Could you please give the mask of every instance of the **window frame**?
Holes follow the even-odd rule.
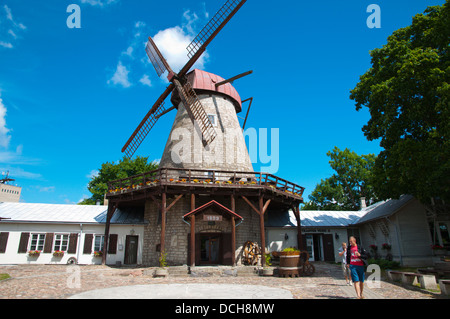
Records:
[[[53,246],[53,252],[58,251],[68,252],[69,246],[70,234],[66,233],[55,233],[54,236],[53,243],[52,248]],[[65,249],[61,249],[65,246],[63,244],[64,240],[63,238],[59,239],[58,238],[60,236],[67,236],[65,247]],[[59,247],[56,247],[56,242],[59,240],[60,242]],[[58,248],[60,249],[55,249]]]
[[[45,246],[46,233],[31,233],[30,236],[29,248],[28,251],[43,251]],[[36,243],[34,244],[33,245],[34,236],[37,236]],[[40,244],[40,241],[42,241],[42,244]],[[42,247],[41,249],[39,248]],[[34,250],[33,248],[34,246]]]

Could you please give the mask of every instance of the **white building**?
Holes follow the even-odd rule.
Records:
[[[389,200],[377,203],[358,211],[300,211],[301,218],[303,245],[310,254],[311,261],[322,261],[341,262],[338,252],[342,242],[347,242],[349,236],[353,236],[370,252],[370,245],[378,246],[378,255],[383,258],[389,252],[393,259],[405,266],[423,266],[432,265],[435,260],[431,246],[433,242],[448,247],[450,235],[450,217],[441,215],[438,219],[431,220],[424,206],[411,196],[405,195],[398,200]],[[0,264],[65,264],[71,262],[82,264],[102,264],[102,258],[95,256],[95,252],[102,250],[104,240],[107,206],[89,206],[13,203],[0,203]],[[112,218],[106,264],[143,264],[144,229],[148,222],[144,218],[144,211],[130,208],[124,209],[119,208]],[[297,224],[293,212],[271,210],[267,214],[266,227],[267,251],[280,251],[286,247],[297,247]],[[384,243],[391,245],[391,250],[387,251],[380,249]],[[55,251],[64,251],[64,256],[54,256]],[[32,251],[40,251],[39,256],[29,256]]]
[[[22,188],[17,186],[7,184],[3,183],[0,183],[0,202],[18,202],[20,201],[21,193]]]
[[[376,203],[359,211],[300,211],[302,230],[303,244],[308,251],[312,260],[330,261],[337,262],[342,261],[337,252],[343,242],[348,242],[349,236],[355,236],[360,244],[375,257],[386,258],[389,253],[391,259],[405,266],[432,266],[436,260],[433,255],[432,246],[434,242],[449,249],[450,239],[450,218],[441,215],[438,220],[431,220],[426,208],[412,196],[404,195],[397,200],[389,200]],[[271,213],[266,224],[266,232],[270,251],[278,251],[291,246],[297,246],[297,234],[296,221],[292,212]],[[383,244],[388,244],[392,248],[388,251],[382,249]],[[371,251],[370,245],[377,245],[377,251]],[[433,231],[436,231],[435,238],[433,238]]]
[[[104,238],[107,206],[52,205],[48,204],[6,203],[0,203],[0,264],[63,264],[74,262],[81,264],[101,264],[103,258],[95,256],[95,252],[102,251]],[[106,264],[115,264],[119,262],[123,264],[138,264],[142,262],[142,248],[144,221],[142,212],[129,210],[125,211],[118,209],[111,222],[110,237]],[[55,251],[65,252],[62,257],[54,256]],[[28,253],[39,250],[39,256],[32,256]]]

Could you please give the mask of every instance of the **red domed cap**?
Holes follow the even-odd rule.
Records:
[[[225,81],[225,79],[217,75],[197,69],[195,69],[186,75],[188,80],[192,86],[196,91],[208,91],[213,92],[220,93],[229,97],[235,106],[237,114],[242,111],[242,104],[241,99],[238,93],[234,87],[229,83],[227,83],[216,88],[215,84],[220,82]]]

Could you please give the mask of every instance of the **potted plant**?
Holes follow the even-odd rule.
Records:
[[[163,251],[162,251],[160,256],[159,259],[159,265],[160,267],[156,269],[154,277],[167,277],[168,275],[167,263],[166,259],[167,255],[168,254]]]
[[[293,247],[285,248],[285,249],[279,253],[280,261],[279,268],[279,276],[299,276],[301,271],[302,265],[303,264],[300,258],[301,253],[298,249]]]
[[[382,250],[385,250],[390,251],[392,247],[391,246],[390,244],[386,243],[385,242],[382,246]]]
[[[102,257],[103,256],[103,252],[101,251],[95,251],[94,253],[94,257]]]
[[[262,270],[262,276],[273,276],[273,270],[272,268],[268,268],[272,266],[271,259],[271,255],[270,253],[266,253],[264,257],[265,259],[265,265]]]
[[[35,250],[31,250],[33,251],[29,251],[28,254],[30,257],[39,257],[41,252],[42,251]]]
[[[55,251],[53,254],[54,257],[57,258],[62,258],[64,256],[65,252],[63,251]]]

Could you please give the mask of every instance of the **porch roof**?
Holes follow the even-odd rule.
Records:
[[[212,200],[204,205],[184,215],[183,217],[186,221],[186,218],[192,215],[194,215],[202,211],[211,207],[213,207],[234,217],[240,220],[243,220],[243,217],[242,217],[221,204],[214,200]]]

